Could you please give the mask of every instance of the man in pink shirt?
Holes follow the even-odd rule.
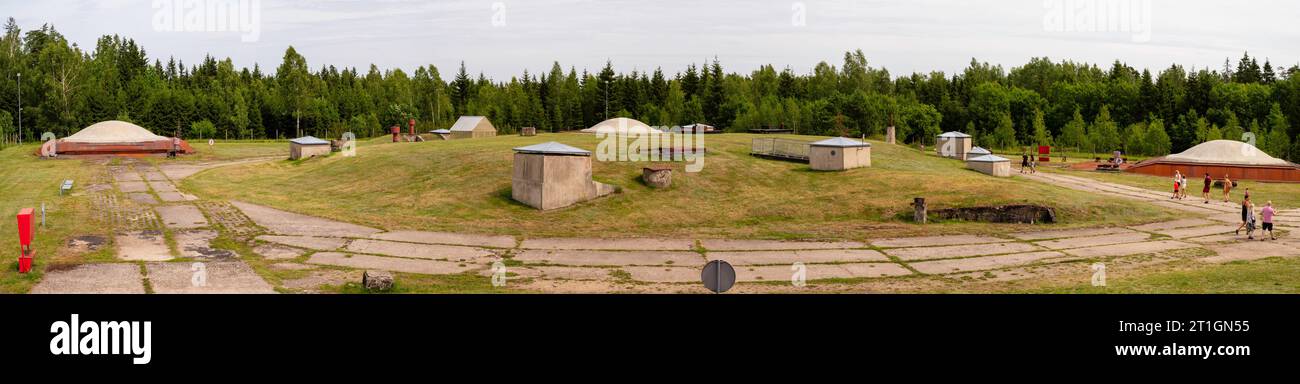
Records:
[[[1276,240],[1273,230],[1273,219],[1275,211],[1271,204],[1270,200],[1261,211],[1262,223],[1262,230],[1268,232],[1272,240]]]

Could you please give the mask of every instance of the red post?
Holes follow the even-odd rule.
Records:
[[[20,241],[19,273],[27,273],[31,270],[33,257],[35,253],[31,246],[33,237],[32,218],[34,212],[34,208],[22,208],[17,215],[17,222],[19,231]]]
[[[415,130],[416,120],[412,118],[411,120],[410,118],[408,123],[409,129],[409,134],[413,136],[415,135]]]
[[[390,129],[392,136],[392,142],[399,142],[400,127],[396,125],[392,126]]]

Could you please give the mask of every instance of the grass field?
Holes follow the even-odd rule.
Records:
[[[965,169],[962,162],[942,158],[907,147],[873,143],[873,166],[844,172],[814,172],[805,164],[756,158],[748,154],[753,134],[707,135],[708,150],[702,173],[684,173],[682,163],[674,164],[674,186],[665,190],[653,190],[639,181],[641,168],[649,163],[594,162],[594,179],[621,187],[622,193],[563,209],[542,212],[513,201],[510,196],[512,148],[552,140],[592,150],[599,140],[592,135],[565,133],[530,137],[504,136],[486,139],[416,143],[386,143],[386,137],[363,142],[355,159],[336,156],[299,161],[284,161],[218,168],[187,178],[182,187],[203,197],[248,201],[303,213],[389,229],[438,230],[536,236],[597,236],[614,237],[681,236],[750,238],[830,238],[859,239],[939,233],[995,233],[1042,228],[1043,226],[950,222],[921,226],[910,223],[912,198],[927,197],[931,209],[1017,203],[1040,204],[1055,207],[1061,222],[1050,227],[1113,225],[1169,219],[1175,216],[1162,209],[1119,199],[1078,192],[1018,178],[994,178]],[[786,136],[793,139],[816,140],[806,136]]]
[[[32,154],[38,148],[35,144],[9,147],[0,151],[0,199],[0,250],[0,266],[0,292],[26,292],[40,279],[45,266],[51,263],[74,262],[89,260],[112,261],[111,250],[102,250],[96,253],[76,255],[63,253],[65,243],[70,236],[94,234],[107,236],[109,230],[93,217],[88,196],[59,196],[59,187],[66,178],[76,182],[74,189],[83,188],[95,177],[95,168],[85,166],[81,160],[41,160]],[[33,248],[37,251],[32,274],[17,274],[17,260],[20,248],[15,214],[22,208],[35,208]],[[42,203],[46,204],[46,227],[40,227],[40,208]]]
[[[242,199],[287,209],[389,229],[411,228],[549,236],[668,236],[862,239],[937,233],[1001,233],[1043,228],[1039,226],[948,222],[922,226],[909,223],[911,197],[926,196],[933,208],[1011,203],[1033,203],[1055,206],[1063,222],[1053,228],[1134,223],[1172,219],[1178,215],[1129,201],[1073,191],[1023,179],[997,179],[963,169],[962,163],[903,147],[875,143],[873,167],[838,173],[811,172],[805,164],[759,159],[748,155],[750,135],[707,136],[709,151],[703,173],[687,174],[675,164],[674,187],[662,191],[649,189],[637,180],[643,163],[595,163],[595,179],[623,187],[621,194],[553,212],[540,212],[509,200],[511,147],[555,140],[588,149],[595,149],[596,137],[576,134],[557,134],[531,138],[511,137],[466,141],[393,144],[382,138],[363,142],[357,158],[332,157],[300,161],[280,161],[212,169],[186,180],[182,188],[210,197]],[[79,160],[40,160],[31,155],[34,146],[0,149],[0,209],[10,215],[18,209],[48,203],[48,224],[36,232],[37,263],[34,274],[16,274],[17,239],[14,218],[0,219],[0,247],[11,250],[0,271],[0,292],[28,292],[49,264],[117,261],[111,246],[97,252],[75,255],[62,247],[71,236],[94,234],[111,238],[111,230],[97,220],[86,195],[59,196],[57,186],[64,179],[76,179],[78,190],[104,176],[98,162]],[[1195,263],[1115,274],[1104,289],[1069,280],[1048,280],[1030,284],[981,283],[955,292],[1059,293],[1297,293],[1300,260],[1275,258],[1222,265]],[[171,161],[192,162],[221,161],[286,155],[288,145],[282,142],[219,142],[216,147],[197,146],[198,154]],[[402,292],[496,292],[484,277],[467,275],[431,276],[403,274]],[[1058,171],[1137,186],[1163,187],[1163,178],[1140,175]],[[1298,184],[1247,184],[1256,194],[1295,194]],[[255,257],[247,260],[269,280],[300,277],[291,271],[269,272],[268,262]],[[248,255],[247,245],[223,238],[213,245]],[[339,286],[333,292],[360,292],[356,286]],[[1296,201],[1273,197],[1274,202],[1295,207]]]

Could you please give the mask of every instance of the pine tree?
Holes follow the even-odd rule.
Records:
[[[993,141],[997,148],[1006,149],[1012,149],[1019,146],[1015,136],[1016,133],[1012,119],[1009,113],[1003,113],[997,126],[993,132]]]
[[[1073,117],[1061,130],[1059,141],[1060,145],[1067,147],[1072,147],[1079,151],[1091,150],[1091,146],[1086,133],[1086,123],[1083,119],[1080,109],[1076,108],[1074,112]]]
[[[1051,134],[1047,128],[1044,119],[1044,113],[1039,109],[1035,109],[1033,124],[1033,144],[1036,146],[1049,146],[1053,145],[1053,140]]]
[[[1149,155],[1164,155],[1169,153],[1171,144],[1170,139],[1165,130],[1163,120],[1158,118],[1153,120],[1146,128],[1146,141],[1145,146]]]

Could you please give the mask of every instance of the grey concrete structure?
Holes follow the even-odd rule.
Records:
[[[453,139],[479,138],[496,136],[497,130],[485,116],[461,116],[450,129],[450,138]]]
[[[290,140],[290,159],[295,160],[317,156],[323,156],[330,153],[330,142],[311,136],[306,136]]]
[[[990,175],[1000,177],[1010,177],[1010,171],[1011,167],[1009,159],[993,155],[986,155],[967,159],[966,162],[968,168]]]
[[[952,131],[938,135],[936,142],[936,150],[939,156],[958,159],[965,160],[968,152],[972,149],[972,137],[964,133]]]
[[[810,165],[813,170],[832,171],[839,171],[862,167],[869,167],[871,163],[871,144],[860,141],[841,137],[814,142],[809,144],[809,153]]]
[[[512,182],[512,195],[513,199],[538,209],[545,210],[560,208],[610,194],[616,191],[614,186],[592,181],[592,161],[590,152],[555,142],[549,142],[530,146],[515,148]]]

